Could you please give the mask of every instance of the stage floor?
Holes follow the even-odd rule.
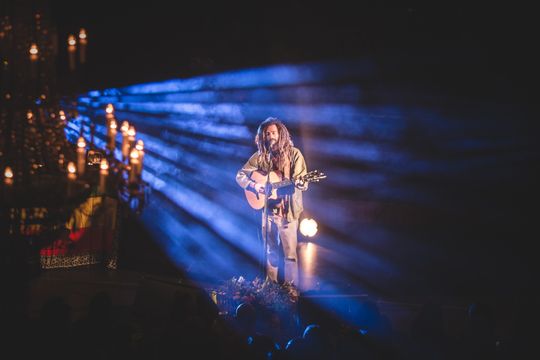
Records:
[[[135,219],[130,219],[130,227],[119,240],[118,265],[116,269],[107,268],[104,264],[88,265],[70,268],[44,269],[33,275],[27,283],[26,294],[27,315],[32,318],[37,317],[43,304],[52,297],[62,297],[71,307],[72,321],[84,315],[93,296],[100,292],[106,292],[110,297],[114,305],[125,308],[142,305],[146,310],[162,312],[176,290],[190,291],[195,288],[208,291],[222,285],[210,279],[199,277],[175,266],[155,241],[145,234],[144,230]],[[511,329],[511,325],[515,310],[513,306],[515,299],[511,297],[489,296],[436,295],[428,289],[423,293],[413,291],[409,294],[383,295],[368,291],[358,291],[361,286],[352,285],[349,289],[346,284],[339,284],[339,274],[335,273],[323,263],[309,263],[309,252],[326,250],[314,244],[300,243],[299,248],[300,263],[303,275],[301,287],[310,291],[301,291],[300,296],[310,297],[327,306],[342,307],[353,301],[368,297],[376,303],[381,313],[389,317],[394,329],[401,333],[407,333],[423,304],[430,302],[440,304],[443,310],[446,329],[449,335],[460,336],[465,328],[468,305],[474,301],[479,301],[492,305],[501,336],[507,335]],[[320,283],[322,278],[327,283]]]

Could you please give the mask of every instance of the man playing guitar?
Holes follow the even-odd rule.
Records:
[[[295,147],[291,139],[289,132],[283,123],[277,118],[269,117],[259,125],[255,139],[257,150],[236,174],[236,182],[246,191],[246,197],[250,200],[248,194],[252,194],[254,199],[258,200],[257,207],[250,203],[255,208],[262,209],[262,233],[265,244],[266,266],[266,280],[278,282],[279,246],[281,242],[284,256],[284,281],[298,287],[298,274],[297,237],[298,220],[303,210],[302,192],[308,189],[308,182],[302,177],[308,174],[304,157],[299,149]],[[286,180],[288,184],[272,191],[270,184]]]

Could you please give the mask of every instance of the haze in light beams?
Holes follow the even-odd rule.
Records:
[[[96,145],[105,147],[105,106],[112,102],[118,121],[127,120],[134,125],[145,146],[143,178],[153,189],[149,205],[142,214],[142,219],[161,246],[179,267],[194,277],[219,281],[235,276],[254,277],[257,273],[261,250],[258,236],[259,214],[252,211],[235,181],[236,172],[256,149],[253,140],[258,123],[270,116],[281,118],[289,128],[295,143],[304,153],[309,170],[319,169],[329,177],[320,183],[311,184],[305,196],[305,215],[318,221],[318,233],[311,240],[318,251],[310,250],[310,274],[305,274],[303,288],[376,294],[405,293],[425,286],[435,291],[461,286],[467,283],[470,269],[479,258],[452,259],[462,255],[456,242],[473,246],[477,233],[469,230],[471,214],[479,214],[482,221],[505,215],[498,206],[488,206],[490,197],[502,186],[513,181],[506,171],[512,163],[514,175],[535,155],[528,151],[534,142],[524,131],[519,120],[507,121],[514,113],[504,108],[479,104],[480,111],[458,111],[467,108],[467,102],[437,94],[420,86],[413,88],[386,75],[387,70],[369,60],[271,66],[196,77],[133,85],[123,88],[92,91],[78,99],[80,116],[69,123],[68,134],[78,134],[81,124],[96,123]],[[487,230],[496,235],[499,229],[494,227]]]

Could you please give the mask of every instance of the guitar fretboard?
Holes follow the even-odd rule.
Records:
[[[287,179],[279,182],[272,183],[272,188],[275,189],[276,189],[287,186],[291,185],[294,183],[290,180]]]
[[[326,178],[326,174],[325,176],[324,173],[320,173],[317,169],[301,177],[301,179],[305,182],[311,182]],[[275,189],[291,185],[294,183],[292,180],[286,179],[281,181],[273,183],[272,184],[272,188]]]

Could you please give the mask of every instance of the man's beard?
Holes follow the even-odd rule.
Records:
[[[266,147],[267,151],[277,151],[277,141],[274,139],[270,139],[266,141]]]

